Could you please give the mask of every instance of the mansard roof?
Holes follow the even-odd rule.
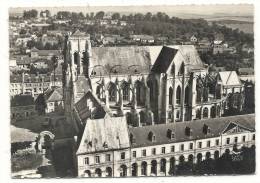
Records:
[[[102,151],[120,149],[129,148],[130,146],[126,118],[124,117],[108,117],[101,119],[87,120],[85,127],[77,153],[78,154],[90,153]]]
[[[226,86],[242,85],[241,84],[240,80],[236,72],[234,71],[223,71],[218,73],[220,74],[219,75],[223,85]]]
[[[251,131],[255,131],[255,117],[254,113],[249,115],[243,115],[226,117],[210,119],[182,122],[176,123],[174,126],[174,123],[153,125],[141,127],[133,127],[129,128],[129,132],[132,134],[135,141],[132,145],[132,147],[144,147],[146,146],[164,144],[176,142],[181,142],[193,140],[210,138],[219,136],[223,133],[225,133],[225,130],[229,128],[229,126],[235,124],[244,129]],[[167,137],[167,133],[168,129],[175,131],[175,138],[171,139]],[[150,131],[152,131],[156,137],[156,140],[153,142],[147,138]],[[192,134],[189,136],[185,135],[185,130],[188,126],[192,130]],[[210,132],[206,134],[202,131],[205,124],[210,128]]]

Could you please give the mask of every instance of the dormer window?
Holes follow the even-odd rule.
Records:
[[[107,142],[104,142],[103,145],[104,148],[108,148],[108,146]]]
[[[135,139],[133,135],[134,134],[130,134],[130,142],[131,144],[135,143]]]
[[[205,124],[204,123],[203,129],[203,133],[206,135],[210,133],[210,129],[209,126],[208,126]]]
[[[188,136],[192,136],[192,131],[190,127],[186,127],[185,130],[185,135]]]
[[[88,144],[88,146],[92,147],[92,141],[89,141]]]
[[[149,140],[153,142],[155,141],[155,134],[154,136],[153,132],[149,132],[148,137]]]
[[[174,139],[175,137],[175,132],[174,134],[173,130],[168,129],[167,132],[167,137],[170,139]]]

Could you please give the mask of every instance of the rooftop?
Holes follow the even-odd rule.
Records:
[[[228,86],[241,85],[241,83],[237,74],[236,71],[223,71],[219,72],[219,75],[222,82],[224,86]]]
[[[234,127],[237,126],[245,130],[251,131],[255,131],[255,117],[254,113],[249,115],[245,115],[225,117],[219,118],[200,120],[191,121],[175,123],[153,125],[149,126],[139,127],[135,127],[129,128],[129,133],[132,134],[134,139],[135,139],[135,143],[132,143],[132,147],[138,147],[154,145],[164,144],[176,142],[181,142],[199,139],[203,139],[208,138],[220,136],[220,134],[224,133]],[[174,133],[174,139],[170,138],[166,135],[168,130],[172,130]],[[202,131],[205,124],[210,129],[210,133],[206,134]],[[148,135],[151,131],[155,137],[155,141],[148,140]],[[185,130],[187,127],[191,129],[191,135],[189,136],[185,134]]]
[[[77,154],[89,153],[107,150],[119,149],[128,148],[130,147],[128,133],[126,118],[124,117],[108,117],[102,119],[88,120],[85,127],[81,141],[79,147],[77,151]]]

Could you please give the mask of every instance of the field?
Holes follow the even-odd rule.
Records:
[[[243,23],[235,24],[231,23],[233,24],[223,24],[221,25],[225,25],[225,26],[233,29],[237,29],[238,28],[239,30],[244,32],[247,33],[253,34],[254,32],[254,27],[253,23]]]

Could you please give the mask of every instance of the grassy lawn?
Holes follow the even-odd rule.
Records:
[[[41,154],[35,152],[34,150],[30,149],[25,149],[23,150],[19,150],[11,156],[11,166],[12,172],[21,171],[19,170],[33,169],[38,168],[42,163],[43,159]]]

